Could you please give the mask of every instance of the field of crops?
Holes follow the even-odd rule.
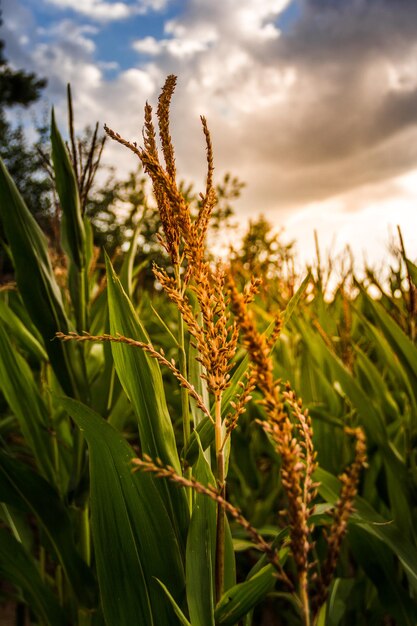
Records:
[[[146,105],[143,148],[122,139],[114,130],[106,129],[109,136],[137,155],[152,183],[161,223],[160,242],[167,262],[153,268],[156,289],[140,287],[144,264],[136,262],[136,236],[123,256],[113,260],[93,247],[92,230],[80,203],[80,179],[52,116],[51,141],[56,192],[62,210],[61,237],[64,259],[49,258],[48,243],[2,164],[0,172],[0,214],[15,279],[0,286],[0,601],[14,613],[14,624],[44,626],[279,626],[414,626],[417,622],[417,539],[416,535],[417,443],[417,268],[406,253],[400,236],[395,266],[381,285],[370,271],[356,278],[351,269],[341,272],[331,296],[325,288],[327,268],[320,261],[301,276],[264,272],[260,278],[246,262],[217,263],[207,254],[206,237],[215,203],[211,138],[205,119],[201,118],[207,151],[207,184],[194,213],[177,182],[174,152],[169,131],[169,107],[176,80],[169,76],[161,95],[155,117]]]

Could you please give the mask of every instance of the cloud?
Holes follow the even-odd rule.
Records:
[[[213,38],[209,37],[198,39],[175,38],[169,39],[157,39],[151,36],[148,36],[140,40],[136,40],[132,45],[133,49],[140,53],[143,53],[150,56],[158,56],[165,52],[174,57],[185,59],[191,57],[197,53],[205,51],[212,42],[216,39],[215,33]]]
[[[162,10],[166,5],[168,0],[140,0],[136,3],[116,2],[108,2],[101,0],[66,0],[47,0],[47,2],[63,10],[70,9],[76,13],[101,22],[124,20],[133,15],[145,13],[150,10]]]
[[[347,0],[343,3],[324,0],[224,0],[220,2],[184,0],[163,24],[163,36],[151,32],[130,43],[138,55],[136,65],[107,78],[95,44],[97,31],[80,22],[80,18],[59,22],[45,33],[37,32],[27,11],[25,18],[30,28],[15,26],[13,41],[15,58],[23,58],[25,51],[33,69],[50,78],[49,94],[56,100],[64,121],[65,82],[72,82],[79,127],[99,119],[132,139],[139,140],[144,100],[156,101],[166,74],[177,73],[179,80],[172,108],[174,138],[180,175],[202,182],[204,170],[204,148],[199,122],[200,113],[208,118],[215,150],[217,177],[230,170],[248,183],[239,207],[244,216],[262,211],[279,223],[300,210],[314,217],[319,203],[328,212],[356,215],[392,196],[392,181],[417,168],[417,5],[414,0]],[[100,1],[48,0],[85,11],[85,15],[95,19],[94,29],[103,28],[99,14],[109,4]],[[111,4],[132,12],[159,10],[168,3],[163,0]],[[109,144],[108,157],[125,169],[136,166],[133,157],[119,146]],[[280,26],[280,18],[294,1],[299,9],[288,27]],[[412,190],[408,189],[402,215],[411,210],[411,198],[417,198],[417,180]],[[24,33],[30,38],[30,47],[18,39]]]
[[[358,270],[363,269],[363,261],[386,274],[389,267],[388,244],[392,242],[398,243],[397,225],[401,226],[407,254],[415,259],[417,248],[417,213],[415,209],[415,202],[417,186],[417,169],[407,174],[396,178],[384,184],[366,185],[359,190],[354,190],[321,202],[307,204],[297,212],[289,213],[283,222],[287,239],[296,239],[298,243],[297,248],[300,264],[313,264],[316,256],[313,228],[317,231],[322,255],[342,255],[348,245],[352,253]]]
[[[312,0],[304,2],[299,18],[288,32],[280,32],[276,19],[287,3],[246,1],[242,2],[209,3],[189,2],[186,14],[166,24],[166,31],[171,37],[152,43],[152,53],[158,56],[158,67],[180,75],[179,110],[203,111],[208,116],[219,156],[218,167],[235,169],[249,184],[248,198],[269,210],[298,206],[302,202],[318,200],[376,181],[383,181],[415,166],[417,159],[416,140],[417,124],[417,5],[413,2],[400,1],[401,7],[388,1],[362,0],[340,3]],[[177,54],[180,49],[187,49],[188,56]],[[186,123],[181,119],[175,122],[182,129]],[[189,142],[190,157],[195,145]]]

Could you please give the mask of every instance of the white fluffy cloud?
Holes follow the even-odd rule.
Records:
[[[146,13],[149,10],[161,10],[166,4],[167,0],[140,0],[134,3],[118,2],[110,2],[103,0],[45,0],[50,4],[61,9],[70,9],[76,13],[101,22],[123,20],[133,15]]]

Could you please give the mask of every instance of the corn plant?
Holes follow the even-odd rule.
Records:
[[[105,127],[109,136],[136,154],[150,178],[163,229],[160,241],[172,264],[152,271],[166,299],[154,298],[158,311],[142,293],[136,303],[133,281],[134,240],[118,275],[107,257],[105,286],[94,264],[91,227],[83,214],[82,175],[75,169],[52,115],[51,137],[54,177],[62,211],[61,233],[66,265],[56,268],[51,264],[46,241],[3,165],[0,172],[0,213],[17,282],[2,289],[0,303],[0,388],[4,397],[0,459],[0,571],[16,590],[16,599],[29,606],[33,624],[198,626],[257,624],[257,607],[275,598],[275,622],[301,625],[350,623],[348,609],[337,615],[337,606],[347,598],[346,585],[339,574],[358,562],[371,586],[377,580],[361,551],[370,553],[377,568],[400,567],[408,585],[393,576],[396,601],[380,608],[409,625],[416,617],[414,594],[417,570],[407,484],[396,492],[395,471],[406,478],[408,437],[413,437],[415,348],[388,314],[363,291],[354,306],[357,331],[366,343],[349,342],[357,353],[356,370],[337,353],[325,325],[332,322],[319,289],[309,273],[282,313],[261,315],[269,324],[263,329],[257,319],[261,282],[253,275],[240,287],[231,266],[207,260],[206,232],[216,203],[213,148],[206,119],[201,118],[207,157],[207,177],[198,215],[194,217],[177,181],[175,157],[169,126],[169,109],[176,81],[170,75],[160,95],[155,129],[151,105],[146,103],[143,148]],[[394,380],[404,387],[409,428],[396,447],[391,445],[399,414],[388,424],[376,391],[382,380],[369,359],[373,349],[382,359],[399,351],[407,363]],[[254,449],[252,437],[243,437],[248,427],[265,455],[272,460],[267,479],[275,487],[260,525],[249,505],[257,490],[244,482]],[[374,484],[381,466],[391,482],[387,507],[375,501]],[[304,293],[312,284],[317,294],[312,308],[303,304]],[[329,436],[344,453],[334,463]],[[242,570],[239,556],[242,547],[251,564]],[[251,482],[264,482],[265,474],[256,467]],[[376,465],[360,481],[367,457]],[[173,382],[178,385],[178,401],[174,399]],[[347,528],[350,553],[345,554]],[[305,402],[294,391],[300,389]]]

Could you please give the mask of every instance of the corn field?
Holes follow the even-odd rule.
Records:
[[[265,280],[233,262],[216,261],[208,254],[206,235],[216,203],[213,148],[207,121],[201,118],[207,158],[206,184],[195,215],[179,185],[168,117],[176,79],[171,75],[164,84],[155,115],[149,104],[145,105],[143,147],[106,128],[108,136],[136,155],[150,179],[161,222],[160,244],[170,262],[152,268],[157,289],[151,292],[138,288],[135,235],[118,266],[105,254],[105,268],[99,261],[81,199],[81,178],[52,116],[51,127],[52,161],[56,192],[62,212],[61,243],[66,262],[59,264],[49,256],[48,243],[2,163],[0,173],[0,215],[16,280],[0,287],[0,563],[2,603],[13,607],[14,624],[40,626],[318,626],[383,625],[414,626],[417,622],[417,464],[417,386],[416,307],[417,269],[400,242],[397,267],[382,286],[370,272],[364,279],[347,270],[329,298],[324,287],[326,269],[320,262],[295,281]]]

